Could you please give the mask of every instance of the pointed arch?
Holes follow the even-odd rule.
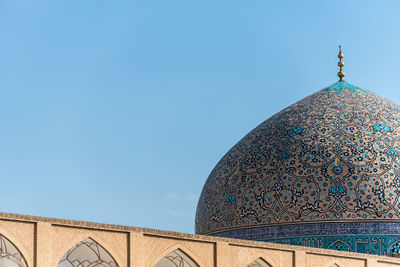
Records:
[[[325,266],[328,267],[343,267],[345,266],[342,262],[337,260],[337,259],[333,260],[332,260],[328,262]]]
[[[27,264],[25,259],[21,253],[15,245],[8,239],[4,236],[0,234],[0,266],[9,267],[27,267]]]
[[[341,251],[351,251],[351,247],[345,242],[341,240],[338,240],[334,242],[327,248]]]
[[[272,267],[272,265],[267,262],[267,261],[260,257],[261,258],[258,258],[247,266],[248,267]]]
[[[388,253],[389,251],[389,254],[393,255],[398,254],[400,253],[400,240],[397,240],[397,241],[390,245],[389,249]]]
[[[93,267],[119,267],[115,260],[108,251],[107,251],[98,243],[94,240],[89,237],[78,243],[66,252],[58,264],[58,267],[84,267],[88,266]]]
[[[175,249],[162,258],[156,263],[154,267],[199,267],[199,265],[190,257],[184,252],[180,249]]]

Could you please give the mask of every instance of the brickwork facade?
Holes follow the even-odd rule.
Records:
[[[391,267],[400,266],[400,259],[395,258],[306,247],[295,246],[208,236],[188,234],[141,228],[67,220],[3,213],[0,213],[0,234],[16,247],[28,267],[56,267],[67,251],[83,240],[91,240],[99,245],[113,257],[114,266],[125,267],[153,267],[164,257],[170,253],[179,250],[200,267],[245,267],[260,258],[270,266],[278,267],[325,267],[337,266],[344,267]]]

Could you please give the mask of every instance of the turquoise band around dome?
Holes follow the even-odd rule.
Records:
[[[300,238],[308,237],[306,233],[275,237],[269,234],[272,229],[281,229],[300,226],[303,231],[308,224],[318,228],[310,228],[321,241],[322,247],[335,248],[332,242],[340,241],[337,245],[337,249],[348,244],[349,251],[358,251],[358,240],[384,240],[384,248],[378,251],[365,249],[365,253],[387,254],[392,245],[399,240],[400,231],[385,234],[376,231],[371,221],[378,220],[381,226],[388,223],[384,228],[397,229],[400,222],[400,121],[399,106],[368,91],[344,81],[340,81],[305,98],[283,110],[261,124],[243,138],[222,158],[208,177],[199,200],[196,216],[196,233],[204,234],[223,235],[230,233],[230,237],[298,244]],[[369,233],[351,234],[350,227],[342,233],[324,233],[321,226],[339,222],[348,225],[353,225],[354,221]],[[261,238],[255,238],[256,232]],[[250,233],[247,237],[242,233]]]
[[[270,226],[266,226],[228,230],[210,234],[217,236],[278,243],[285,244],[323,248],[372,254],[382,255],[395,254],[400,252],[400,223],[396,222],[365,222],[359,221],[357,222],[337,222],[315,223],[301,223],[290,225]]]

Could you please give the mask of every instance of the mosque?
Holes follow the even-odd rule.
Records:
[[[207,179],[198,202],[195,224],[196,235],[150,229],[13,214],[0,213],[0,267],[204,267],[307,267],[389,267],[400,266],[400,118],[400,106],[343,80],[343,53],[339,48],[339,81],[299,101],[276,114],[262,123],[243,138],[220,160]]]

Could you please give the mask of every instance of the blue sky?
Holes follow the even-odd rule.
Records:
[[[400,104],[400,22],[398,1],[276,1],[256,0],[250,1],[124,0],[68,0],[28,1],[0,0],[0,147],[1,211],[171,230],[190,233],[194,231],[194,216],[198,198],[206,178],[221,157],[250,130],[275,113],[305,96],[336,81],[338,39],[343,45],[346,80]]]

